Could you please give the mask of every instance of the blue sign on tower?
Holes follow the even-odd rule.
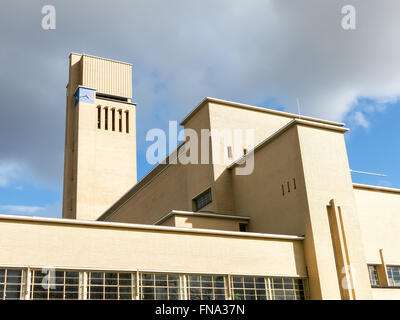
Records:
[[[79,102],[90,103],[94,103],[94,94],[95,90],[93,89],[79,86],[76,91],[75,94],[75,107]]]

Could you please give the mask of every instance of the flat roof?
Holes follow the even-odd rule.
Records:
[[[301,119],[306,120],[343,127],[346,124],[337,122],[316,118],[285,112],[251,105],[225,100],[209,97],[205,97],[179,124],[183,125],[204,106],[206,103],[211,102],[223,105],[245,109],[260,112],[268,113],[282,116],[287,117]]]
[[[175,215],[194,216],[198,217],[217,218],[225,219],[240,220],[244,220],[249,221],[251,217],[245,216],[241,216],[222,214],[207,212],[197,212],[187,211],[177,210],[173,210],[168,213],[153,223],[153,225],[157,225],[163,222],[169,218],[170,217]]]
[[[3,221],[18,221],[24,223],[34,223],[66,225],[75,226],[80,226],[104,228],[112,228],[148,231],[171,232],[179,233],[212,235],[229,236],[248,238],[258,238],[284,240],[304,240],[303,236],[288,235],[246,232],[232,231],[227,231],[208,229],[188,228],[184,228],[165,226],[161,226],[138,224],[119,223],[115,222],[92,221],[68,219],[51,218],[14,215],[0,214],[0,223]]]
[[[84,56],[92,58],[100,59],[103,60],[117,63],[124,64],[131,66],[133,65],[130,63],[125,62],[117,60],[101,57],[93,55],[89,55],[84,53],[79,53],[71,52],[69,56],[73,55],[77,55],[82,57]]]
[[[387,192],[400,194],[400,189],[396,188],[382,187],[383,186],[369,185],[363,184],[353,183],[353,188],[356,189],[361,189],[374,191]]]

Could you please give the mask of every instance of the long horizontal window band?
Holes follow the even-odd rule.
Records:
[[[306,278],[212,274],[152,272],[130,271],[73,270],[26,268],[0,268],[0,300],[12,299],[17,300],[303,300],[307,298],[307,282]]]
[[[117,101],[126,102],[128,101],[128,98],[117,96],[107,94],[97,93],[96,91],[96,98],[105,99],[113,100]]]

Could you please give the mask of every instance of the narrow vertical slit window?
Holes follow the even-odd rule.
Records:
[[[228,158],[231,159],[232,159],[232,147],[230,146],[227,147]]]
[[[115,109],[113,109],[111,110],[112,116],[111,116],[112,118],[112,131],[115,131]]]
[[[296,185],[296,181],[294,177],[293,179],[293,184],[295,191],[297,187]]]
[[[108,108],[106,107],[104,108],[105,112],[105,130],[108,130]]]
[[[118,110],[118,118],[119,128],[119,132],[122,132],[122,110]]]
[[[126,133],[129,133],[129,111],[125,111],[125,115],[126,119],[125,117],[126,123]]]
[[[97,128],[100,129],[101,129],[101,108],[99,105],[97,108]]]
[[[282,195],[284,196],[285,195],[284,186],[282,183]]]
[[[290,192],[290,185],[288,180],[287,182],[288,192]]]

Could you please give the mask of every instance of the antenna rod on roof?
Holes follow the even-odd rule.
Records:
[[[299,99],[297,96],[297,102],[298,112],[299,120],[301,118],[300,105]]]
[[[384,174],[374,173],[359,171],[350,169],[350,172],[354,173],[363,174],[370,175],[379,176],[386,177],[388,176]]]

